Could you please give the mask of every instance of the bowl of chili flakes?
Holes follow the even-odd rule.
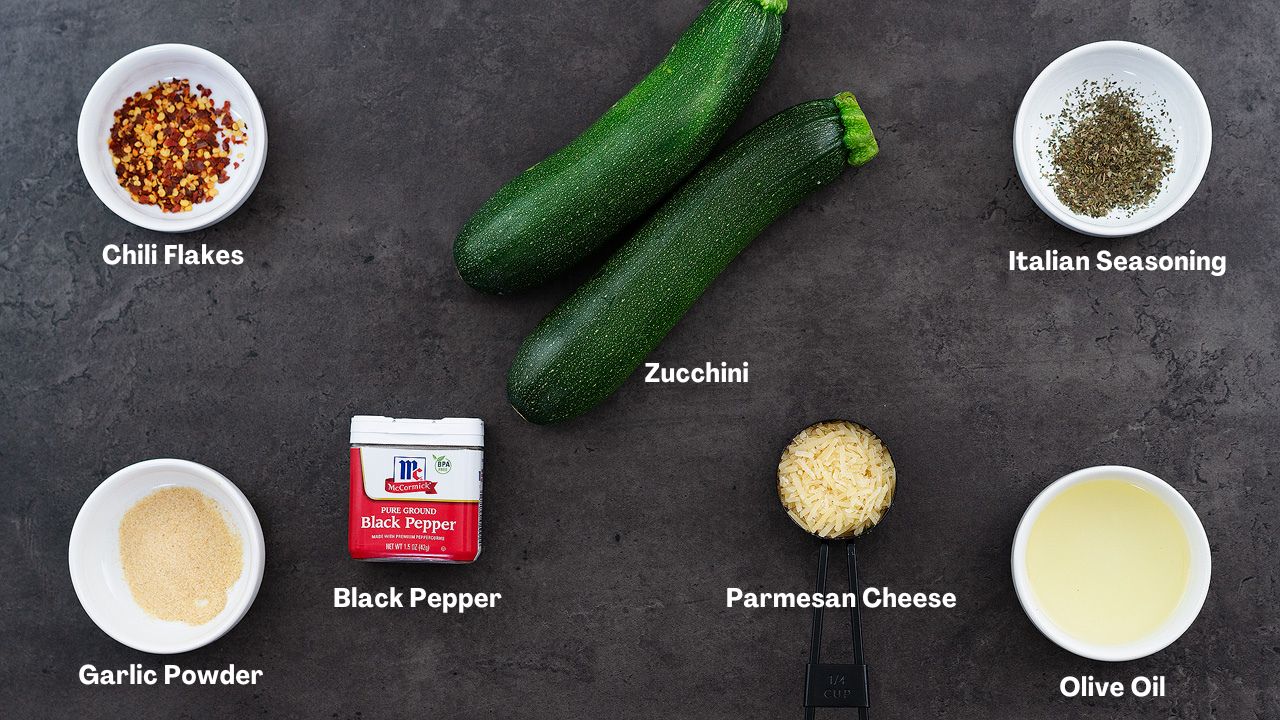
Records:
[[[139,49],[118,60],[97,80],[85,100],[78,125],[78,150],[85,177],[100,200],[120,217],[140,227],[163,232],[187,232],[209,227],[236,211],[255,189],[265,165],[268,134],[263,111],[250,85],[232,65],[209,50],[182,44],[160,44]]]

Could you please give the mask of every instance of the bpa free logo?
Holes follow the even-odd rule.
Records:
[[[435,471],[439,474],[446,474],[450,472],[452,468],[451,460],[446,456],[441,456],[433,455]]]

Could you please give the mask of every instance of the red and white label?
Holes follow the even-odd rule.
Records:
[[[353,559],[372,560],[466,563],[474,561],[480,553],[480,512],[483,472],[481,451],[470,449],[439,449],[376,447],[351,448],[349,531],[349,549]]]

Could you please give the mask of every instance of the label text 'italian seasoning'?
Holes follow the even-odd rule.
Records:
[[[1007,269],[1011,272],[1024,272],[1121,271],[1200,272],[1209,274],[1214,277],[1222,277],[1227,272],[1227,258],[1223,255],[1198,255],[1194,249],[1185,254],[1159,255],[1125,255],[1103,250],[1091,257],[1087,255],[1065,255],[1056,250],[1049,250],[1042,253],[1028,253],[1020,251],[1009,251]]]

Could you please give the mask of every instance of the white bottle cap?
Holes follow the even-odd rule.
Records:
[[[351,419],[350,444],[417,445],[457,447],[484,447],[484,422],[477,418],[416,419],[360,415]]]

